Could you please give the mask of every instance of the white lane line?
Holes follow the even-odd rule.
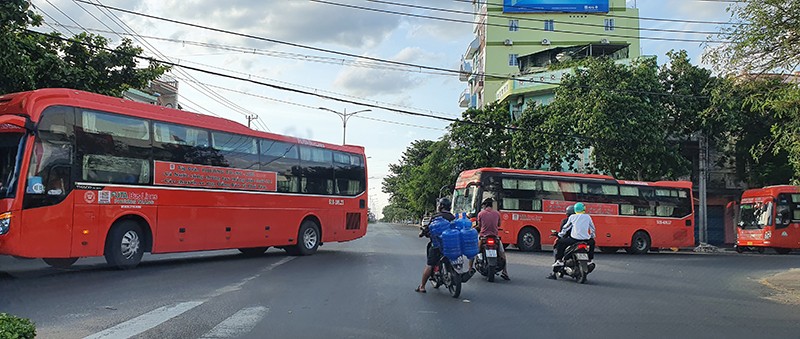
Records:
[[[127,321],[105,330],[86,337],[83,339],[116,338],[129,338],[144,332],[157,326],[189,310],[202,304],[204,301],[193,301],[191,302],[185,302],[170,306],[164,306]]]
[[[231,338],[237,337],[250,332],[255,326],[266,314],[270,308],[260,307],[256,307],[246,308],[239,311],[216,326],[199,339]]]
[[[258,278],[262,274],[267,272],[296,258],[297,257],[285,257],[279,261],[274,263],[260,271],[259,273],[249,277],[245,278],[238,282],[223,287],[216,290],[207,296],[209,298],[214,298],[224,294],[230,292],[236,291],[241,289],[243,285],[252,280]]]

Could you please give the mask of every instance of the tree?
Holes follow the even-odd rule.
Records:
[[[28,30],[29,26],[36,27],[41,25],[42,18],[30,10],[30,3],[25,0],[9,0],[0,4],[0,81],[0,93],[16,92],[51,87],[66,87],[119,97],[128,88],[145,88],[150,80],[155,80],[170,68],[153,62],[139,68],[138,58],[143,52],[141,48],[134,46],[130,39],[125,39],[113,49],[108,47],[110,41],[102,36],[82,33],[70,39],[65,39],[58,33],[54,32],[46,35],[34,33]]]
[[[449,128],[449,138],[453,151],[453,156],[456,160],[456,168],[459,172],[463,170],[484,167],[511,167],[511,161],[512,145],[511,116],[506,105],[502,103],[494,102],[481,109],[470,108],[463,113],[461,122],[452,123]]]
[[[680,155],[676,144],[668,140],[671,125],[662,106],[663,88],[659,81],[656,62],[653,58],[641,59],[628,66],[615,64],[611,59],[588,59],[583,66],[576,68],[574,76],[567,76],[556,91],[556,98],[547,108],[548,116],[541,126],[542,130],[557,134],[538,140],[538,147],[550,150],[548,160],[558,169],[560,161],[569,161],[574,168],[575,155],[583,153],[587,149],[591,149],[591,164],[584,171],[600,171],[617,177],[641,180],[654,180],[681,176],[688,172],[688,161]]]
[[[713,49],[706,55],[706,59],[715,64],[719,70],[730,71],[738,70],[747,73],[757,73],[783,71],[791,71],[800,67],[800,2],[792,0],[742,0],[734,3],[727,9],[731,14],[733,25],[723,28],[717,38],[731,42]]]

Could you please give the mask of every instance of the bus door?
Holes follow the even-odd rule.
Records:
[[[778,195],[776,207],[775,224],[775,228],[771,236],[774,247],[791,248],[800,248],[800,194],[791,194],[786,193]]]

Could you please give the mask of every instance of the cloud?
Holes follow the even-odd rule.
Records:
[[[402,71],[386,69],[378,69],[355,67],[346,67],[338,76],[333,83],[336,88],[340,88],[352,95],[363,96],[367,96],[379,94],[397,94],[410,90],[419,86],[425,81],[423,77],[416,75],[419,73],[410,73],[406,71]],[[405,63],[420,64],[422,60],[429,59],[430,55],[420,48],[412,47],[406,47],[393,56],[388,59]]]

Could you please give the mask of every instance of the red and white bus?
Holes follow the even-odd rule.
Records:
[[[334,145],[255,131],[230,120],[69,89],[43,89],[0,96],[0,254],[43,259],[50,265],[64,267],[73,264],[80,257],[104,256],[111,266],[130,268],[139,264],[143,252],[159,253],[230,249],[237,248],[247,254],[261,254],[271,246],[282,248],[292,255],[312,255],[322,243],[353,240],[365,236],[367,225],[367,172],[363,147]]]
[[[504,243],[516,245],[522,251],[540,250],[542,244],[552,244],[555,238],[550,235],[552,230],[559,230],[567,206],[583,201],[596,226],[596,244],[603,252],[612,253],[624,248],[629,253],[645,253],[654,248],[694,247],[694,216],[692,200],[692,183],[687,181],[670,181],[648,182],[619,180],[603,175],[583,174],[497,168],[481,168],[462,172],[457,180],[453,200],[453,212],[458,213],[476,214],[483,199],[491,196],[496,202],[495,208],[501,213],[501,238]]]
[[[751,249],[763,253],[766,248],[773,248],[778,254],[787,254],[793,249],[800,249],[800,186],[780,185],[748,190],[743,193],[737,218],[737,231],[736,250],[740,253],[747,249]]]

